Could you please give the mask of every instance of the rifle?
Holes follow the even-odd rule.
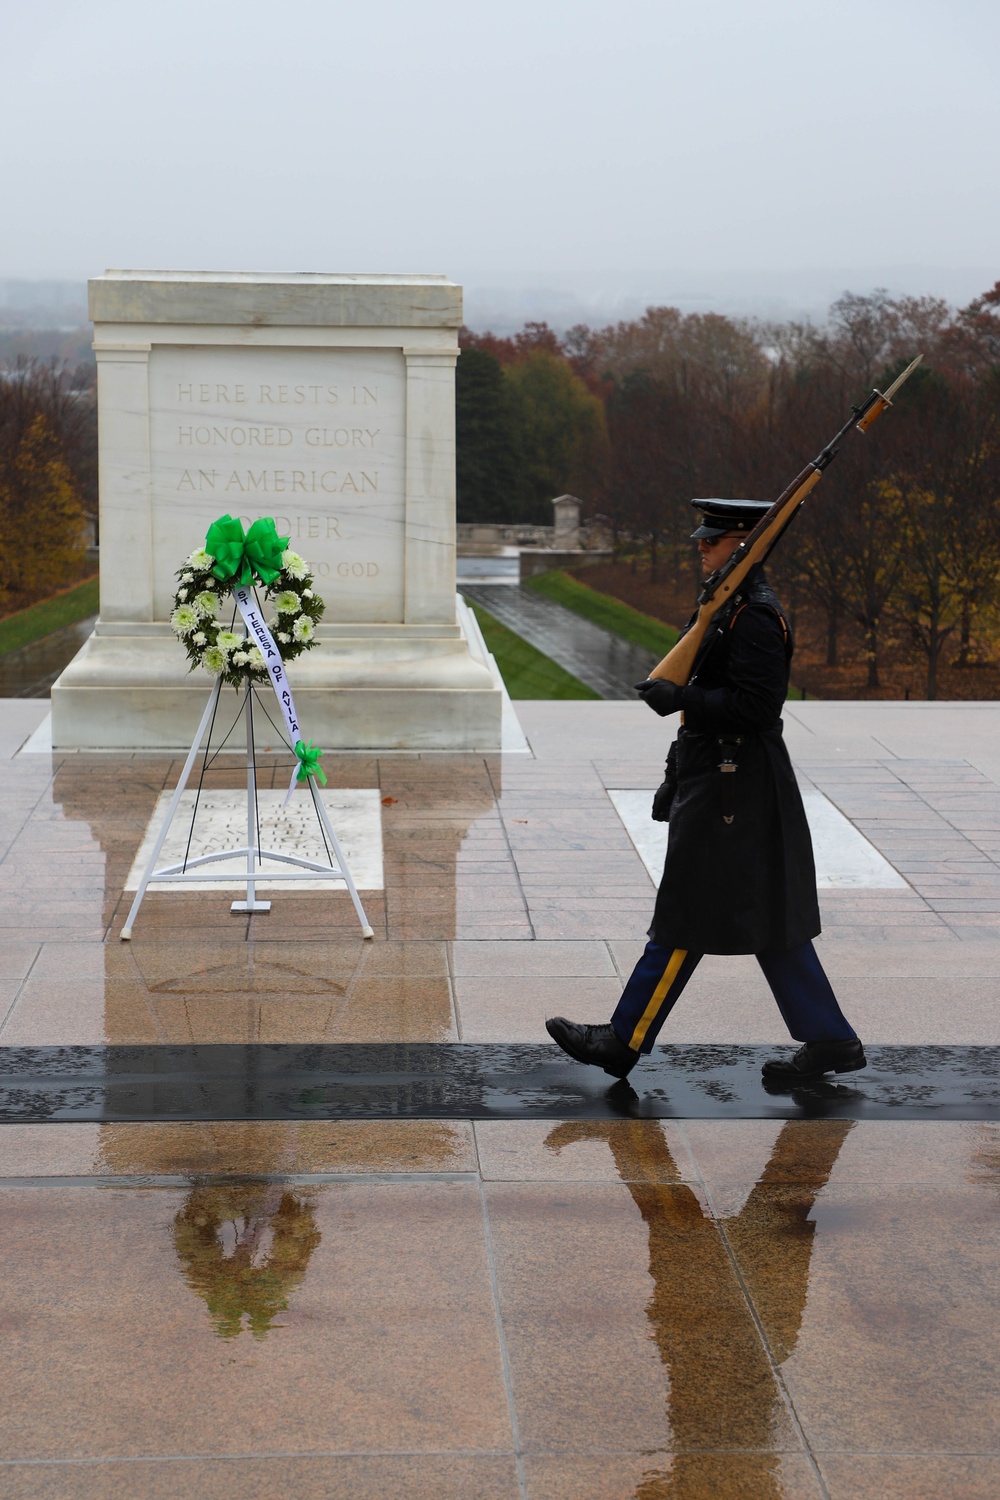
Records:
[[[698,612],[692,626],[648,676],[652,679],[664,679],[682,687],[688,682],[701,646],[714,616],[736,592],[750,570],[766,559],[808,494],[815,486],[839,450],[838,445],[854,425],[863,434],[892,403],[891,399],[920,363],[923,355],[918,355],[883,394],[876,387],[861,404],[853,407],[849,419],[815,459],[809,463],[782,493],[726,561],[706,578],[698,598]]]

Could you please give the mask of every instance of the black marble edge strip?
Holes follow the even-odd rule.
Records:
[[[223,1066],[237,1055],[257,1064],[270,1061],[280,1065],[284,1059],[299,1058],[299,1064],[288,1073],[312,1074],[321,1066],[360,1060],[410,1059],[410,1068],[378,1069],[378,1073],[405,1071],[426,1073],[428,1062],[444,1063],[443,1073],[462,1060],[531,1061],[540,1067],[550,1063],[575,1067],[554,1044],[533,1042],[452,1042],[236,1043],[173,1043],[28,1046],[0,1047],[0,1079],[23,1077],[35,1068],[65,1063],[82,1072],[87,1062],[107,1067],[135,1057],[148,1065],[114,1072],[114,1076],[169,1076],[177,1070],[162,1063],[201,1060]],[[730,1066],[794,1052],[796,1044],[681,1043],[658,1046],[638,1063],[632,1075],[633,1082],[658,1064],[680,1070]],[[1000,1045],[960,1044],[873,1044],[866,1047],[871,1072],[895,1063],[933,1067],[953,1066],[958,1061],[975,1064],[978,1072],[1000,1076]]]
[[[723,1105],[707,1099],[673,1105],[668,1101],[637,1098],[634,1104],[610,1101],[598,1094],[555,1099],[524,1106],[515,1100],[486,1107],[466,1102],[458,1107],[439,1100],[415,1106],[408,1101],[390,1103],[385,1107],[344,1104],[336,1101],[304,1107],[266,1100],[255,1101],[252,1109],[174,1101],[169,1107],[139,1103],[130,1108],[95,1101],[85,1105],[63,1101],[40,1101],[33,1107],[0,1099],[0,1125],[94,1123],[98,1124],[217,1123],[245,1123],[249,1121],[362,1121],[388,1123],[411,1120],[447,1122],[506,1120],[595,1120],[792,1119],[815,1118],[896,1121],[1000,1121],[1000,1098],[898,1103],[860,1095],[844,1100],[796,1089],[794,1094],[728,1101]]]
[[[339,1044],[205,1044],[0,1049],[0,1123],[23,1123],[272,1120],[686,1119],[809,1118],[982,1121],[1000,1118],[1000,1047],[874,1046],[867,1070],[780,1089],[761,1083],[760,1064],[775,1048],[762,1045],[695,1044],[660,1047],[638,1065],[628,1082],[610,1083],[600,1070],[581,1068],[548,1043],[347,1043]]]

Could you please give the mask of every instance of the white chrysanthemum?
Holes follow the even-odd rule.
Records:
[[[293,590],[284,590],[276,595],[273,602],[276,609],[280,614],[298,614],[301,610],[301,603],[299,595]]]
[[[252,647],[246,655],[247,662],[251,668],[263,668],[265,664],[263,654],[258,647]]]
[[[194,630],[198,622],[198,616],[196,610],[189,604],[182,603],[175,609],[170,618],[170,623],[176,634],[185,635]]]
[[[314,623],[307,615],[300,615],[295,621],[291,632],[295,640],[301,643],[306,643],[312,640],[314,633]]]
[[[286,550],[282,557],[282,567],[287,574],[294,579],[299,580],[306,577],[309,571],[308,566],[303,558],[293,550]]]
[[[313,589],[309,588],[305,588],[302,592],[302,597],[305,599],[310,599],[314,597]]]
[[[201,647],[205,645],[207,641],[207,637],[203,631],[198,631],[192,636],[192,640],[195,645]]]
[[[218,675],[225,671],[228,664],[226,654],[216,646],[211,646],[204,653],[201,664],[214,675]]]
[[[288,632],[276,631],[276,637],[279,642],[283,644],[287,644],[292,640],[290,635]]]
[[[231,658],[233,666],[241,667],[246,665],[249,659],[248,654],[243,651],[236,651]]]
[[[224,630],[219,632],[216,641],[217,646],[222,650],[227,653],[238,649],[241,645],[244,638],[233,631],[229,630]]]
[[[186,601],[188,596],[188,590],[183,587],[179,587],[176,593],[176,599],[181,602]]]
[[[181,576],[181,583],[189,583],[193,582],[193,574],[189,571],[184,571]]]
[[[196,595],[193,602],[202,616],[214,618],[218,612],[221,602],[218,595],[213,590],[203,590]]]
[[[203,548],[199,548],[192,552],[187,559],[187,565],[197,571],[206,571],[211,568],[215,560],[213,555],[209,553]]]

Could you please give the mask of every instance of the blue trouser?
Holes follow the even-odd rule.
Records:
[[[769,950],[755,954],[792,1038],[802,1041],[855,1039],[856,1033],[843,1014],[811,941],[784,951]],[[670,948],[650,940],[632,972],[611,1021],[618,1037],[632,1048],[648,1054],[664,1022],[704,954]]]

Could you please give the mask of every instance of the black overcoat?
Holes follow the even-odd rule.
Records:
[[[782,736],[781,710],[787,692],[792,634],[776,596],[759,569],[716,618],[689,684],[680,696],[685,718],[670,755],[677,786],[670,805],[668,849],[649,936],[667,946],[702,953],[731,954],[789,949],[818,935],[820,927],[812,843],[799,791]],[[722,764],[735,764],[736,771],[720,771]]]

